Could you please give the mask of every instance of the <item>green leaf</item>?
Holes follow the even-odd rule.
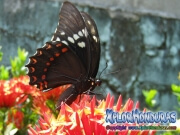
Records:
[[[1,45],[0,47],[0,61],[2,61],[3,53],[1,50]]]
[[[0,52],[0,61],[2,61],[3,54],[4,53]]]
[[[0,67],[0,80],[5,80],[9,79],[9,72],[7,68],[3,65],[1,66]]]
[[[13,76],[13,77],[17,77],[21,75],[25,75],[26,73],[25,67],[24,67],[27,56],[28,53],[23,49],[22,50],[19,46],[18,48],[18,52],[17,50],[18,56],[14,58],[15,59],[10,58],[11,68],[11,72]]]
[[[22,49],[18,48],[18,49],[18,56],[20,57],[21,61],[25,62],[28,54],[29,53],[25,51],[25,49],[20,50]]]
[[[148,91],[146,90],[144,90],[142,91],[144,96],[145,96],[145,99],[146,103],[149,107],[153,107],[155,104],[155,100],[154,99],[157,93],[157,90],[153,89],[152,89]]]
[[[46,104],[51,110],[56,117],[58,113],[58,111],[56,109],[55,102],[52,100],[48,99],[46,102]]]
[[[172,91],[175,92],[180,93],[180,86],[176,85],[177,84],[172,84],[171,87]]]

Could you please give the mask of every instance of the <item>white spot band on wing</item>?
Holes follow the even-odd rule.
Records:
[[[63,40],[62,43],[66,44],[67,45],[68,45],[67,41]]]
[[[82,48],[86,47],[85,46],[85,43],[83,42],[78,42],[78,46]]]
[[[74,39],[72,37],[68,37],[68,41],[71,41],[69,42],[74,43]]]

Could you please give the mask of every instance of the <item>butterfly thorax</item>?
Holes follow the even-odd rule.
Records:
[[[101,84],[101,80],[94,78],[90,78],[88,79],[84,79],[80,81],[78,81],[75,85],[76,89],[79,93],[80,94],[84,94],[82,93],[89,94],[87,93],[95,89],[96,86],[100,86]]]

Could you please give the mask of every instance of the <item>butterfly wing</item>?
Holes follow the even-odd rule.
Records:
[[[54,41],[60,41],[63,43],[64,43],[70,47],[75,53],[78,56],[85,68],[85,69],[89,69],[90,65],[90,59],[89,54],[90,50],[89,37],[85,23],[82,16],[78,10],[74,5],[69,2],[64,2],[59,15],[59,22],[54,34],[51,40]],[[88,75],[88,72],[87,73]]]
[[[28,74],[30,78],[30,83],[31,85],[35,85],[42,90],[50,89],[66,84],[74,84],[78,79],[81,75],[86,73],[86,71],[80,60],[78,56],[74,54],[74,52],[68,46],[63,43],[62,44],[59,40],[54,42],[47,42],[44,47],[37,49],[37,53],[33,56],[30,57],[30,62],[26,66],[29,70]]]
[[[60,12],[59,18],[59,22],[54,34],[51,40],[51,42],[47,42],[45,46],[41,48],[37,49],[37,53],[34,56],[30,57],[30,63],[25,66],[29,69],[28,75],[30,76],[30,84],[35,85],[42,90],[50,89],[66,84],[74,84],[78,82],[80,77],[88,78],[92,77],[93,79],[96,75],[98,70],[99,64],[100,52],[99,37],[95,23],[91,17],[87,14],[82,12],[81,13],[77,10],[75,6],[69,2],[64,2]],[[75,88],[70,88],[73,89]]]
[[[89,75],[87,76],[94,78],[95,78],[98,71],[100,58],[100,43],[98,31],[96,25],[94,21],[87,13],[83,12],[81,12],[81,14],[83,17],[89,36],[88,39],[89,37],[90,47],[90,53],[89,51],[90,59],[91,62],[90,63]]]
[[[78,55],[87,71],[87,75],[85,76],[95,78],[98,71],[99,66],[100,52],[100,43],[98,31],[96,25],[94,21],[87,13],[83,12],[79,12],[77,8],[72,4],[69,2],[64,2],[59,15],[59,22],[56,30],[53,37],[52,38],[53,41],[60,41],[64,42]]]

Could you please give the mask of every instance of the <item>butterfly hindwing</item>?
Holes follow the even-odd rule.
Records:
[[[42,90],[54,88],[65,84],[71,84],[75,83],[80,76],[81,74],[85,74],[86,72],[84,68],[84,67],[79,59],[68,46],[60,42],[47,42],[45,46],[42,48],[37,49],[37,52],[34,56],[30,57],[30,62],[27,66],[29,70],[28,74],[30,77],[30,83],[31,85],[35,85]],[[76,72],[73,71],[75,70]]]

